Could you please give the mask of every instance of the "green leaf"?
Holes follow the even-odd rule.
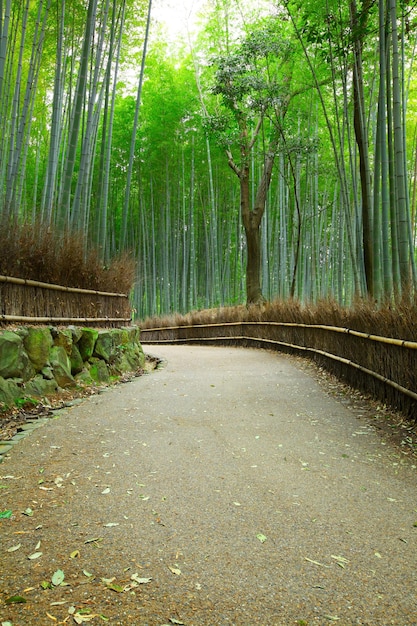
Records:
[[[62,584],[65,578],[65,576],[64,572],[60,569],[58,569],[53,575],[51,580],[53,585],[56,587]]]
[[[109,583],[111,584],[106,585],[108,589],[112,590],[118,593],[122,593],[124,591],[124,587],[121,586],[113,583]]]
[[[34,560],[37,559],[42,556],[43,553],[41,552],[36,552],[28,556],[29,561],[30,560]]]
[[[40,585],[42,589],[46,590],[47,589],[52,589],[53,587],[52,583],[48,581],[42,581]]]
[[[258,533],[256,536],[258,540],[262,543],[265,543],[267,539],[267,537],[261,533]]]
[[[22,514],[27,516],[32,517],[33,515],[33,510],[29,507],[24,511],[23,510]]]
[[[6,510],[4,511],[0,511],[0,519],[9,519],[12,515],[12,511],[10,510]]]
[[[17,595],[7,598],[5,601],[6,604],[13,604],[22,603],[26,603],[27,601],[24,597]]]

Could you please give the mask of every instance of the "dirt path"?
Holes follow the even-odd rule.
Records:
[[[256,350],[219,348],[155,346],[147,350],[168,360],[162,369],[88,399],[63,413],[22,440],[0,466],[0,511],[12,510],[11,519],[0,519],[0,624],[19,626],[84,623],[135,626],[177,624],[188,626],[279,626],[320,624],[417,626],[417,509],[416,468],[366,423],[321,390],[316,381],[284,356]],[[13,596],[22,596],[26,603],[4,603]]]

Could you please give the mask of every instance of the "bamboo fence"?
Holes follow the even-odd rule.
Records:
[[[70,324],[89,326],[103,326],[110,327],[131,322],[131,308],[128,295],[124,294],[76,288],[5,276],[0,276],[0,324],[4,325],[13,324],[53,324],[57,325]]]
[[[363,390],[384,402],[399,409],[417,421],[417,342],[402,340],[365,333],[347,328],[317,324],[256,321],[239,321],[235,322],[174,326],[141,329],[141,343],[198,343],[209,342],[220,345],[229,345],[252,346],[284,351],[284,352],[305,354],[354,387]]]

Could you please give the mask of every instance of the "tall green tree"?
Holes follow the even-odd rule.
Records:
[[[277,32],[274,22],[266,22],[246,37],[239,47],[216,60],[214,94],[220,96],[218,103],[218,112],[209,118],[210,127],[224,146],[229,166],[239,180],[241,217],[246,236],[247,252],[246,277],[246,295],[248,304],[260,304],[264,299],[261,283],[261,221],[265,212],[275,158],[277,154],[284,120],[291,97],[290,86],[292,75],[292,52],[290,41]],[[250,190],[251,180],[257,173],[252,166],[252,155],[256,145],[262,156],[262,165],[255,184],[257,190],[252,198]]]

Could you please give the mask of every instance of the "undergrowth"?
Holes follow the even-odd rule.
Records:
[[[308,303],[304,304],[296,300],[278,300],[270,302],[261,307],[232,306],[190,312],[184,315],[176,314],[160,317],[156,316],[147,318],[140,323],[141,328],[150,328],[172,326],[179,326],[246,321],[267,321],[306,324],[318,324],[348,328],[366,333],[410,341],[417,341],[417,299],[408,297],[394,306],[378,306],[367,300],[360,300],[350,307],[344,307],[331,300],[325,300],[314,303]]]
[[[135,280],[135,263],[130,254],[124,253],[112,259],[108,265],[103,264],[99,250],[88,243],[84,235],[80,232],[60,231],[41,223],[10,224],[9,222],[0,222],[0,275],[27,279],[69,287],[121,293],[129,293]]]

